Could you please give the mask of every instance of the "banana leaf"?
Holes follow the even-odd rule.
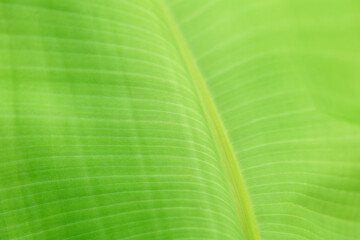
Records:
[[[0,0],[0,240],[78,240],[82,239],[161,240],[176,239],[239,240],[360,240],[360,2],[355,0],[141,0]]]

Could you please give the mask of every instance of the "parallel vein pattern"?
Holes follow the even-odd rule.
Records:
[[[154,2],[142,1],[85,0],[44,1],[40,0],[1,0],[0,6],[0,240],[41,240],[120,239],[124,240],[149,239],[159,240],[176,239],[239,239],[240,233],[227,185],[210,132],[198,101],[197,95],[181,57],[173,42],[162,13]]]
[[[101,239],[150,240],[236,240],[240,239],[283,240],[360,240],[360,54],[360,3],[356,0],[329,1],[325,0],[164,0],[169,12],[156,0],[133,1],[129,0],[0,0],[0,240],[96,240]]]
[[[230,190],[234,201],[234,203],[239,220],[239,226],[243,234],[244,239],[249,240],[255,240],[259,239],[258,231],[255,218],[248,194],[246,185],[241,173],[238,161],[236,158],[233,148],[219,114],[207,88],[207,87],[202,75],[193,59],[192,55],[188,48],[171,15],[162,0],[159,0],[159,4],[166,16],[166,18],[174,35],[175,40],[182,54],[185,63],[188,69],[201,103],[204,112],[215,142],[216,146],[218,152],[229,183]]]
[[[241,167],[255,214],[261,239],[282,240],[318,240],[360,239],[360,163],[359,84],[360,70],[360,44],[359,25],[360,21],[359,2],[350,0],[340,1],[311,0],[254,0],[167,1],[208,87],[223,121]]]

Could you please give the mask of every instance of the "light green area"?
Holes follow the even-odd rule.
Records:
[[[196,63],[194,62],[193,57],[181,33],[164,3],[160,0],[159,5],[163,10],[167,21],[172,31],[177,45],[183,57],[185,64],[189,70],[190,76],[193,82],[208,124],[212,134],[228,183],[233,202],[239,222],[239,226],[243,233],[243,238],[257,240],[259,237],[257,225],[250,201],[245,182],[240,169],[238,160],[236,158],[235,153],[221,118],[210,94],[205,81]]]
[[[353,0],[336,1],[318,0],[182,0],[165,1],[96,0],[0,0],[0,240],[152,239],[283,240],[354,240],[360,237],[360,2]]]

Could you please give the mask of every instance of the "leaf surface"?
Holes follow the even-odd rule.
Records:
[[[359,51],[359,5],[356,1],[260,0],[135,1],[95,0],[82,1],[2,0],[0,6],[0,239],[243,239],[247,240],[264,239],[357,239],[360,235],[360,183],[359,176],[360,142]]]

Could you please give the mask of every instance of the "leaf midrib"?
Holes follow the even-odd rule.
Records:
[[[175,22],[175,21],[169,10],[163,0],[158,0],[158,3],[164,14],[168,25],[171,30],[178,47],[191,77],[205,115],[217,149],[229,186],[230,191],[237,217],[239,226],[245,240],[256,240],[260,239],[256,220],[247,189],[240,167],[227,132],[220,115],[213,100],[200,70],[193,58],[192,54]]]

